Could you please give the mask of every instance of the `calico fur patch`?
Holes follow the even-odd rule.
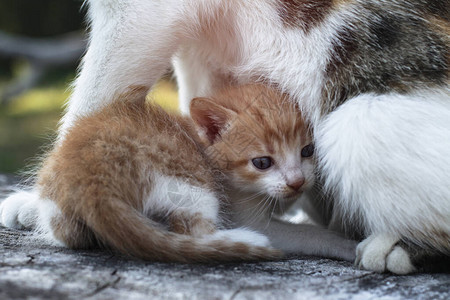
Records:
[[[445,32],[449,28],[449,24],[442,21],[447,17],[445,12],[440,13],[440,31],[434,30],[433,23],[423,19],[417,12],[423,4],[419,1],[413,1],[399,9],[394,0],[391,5],[395,5],[396,9],[391,9],[384,1],[382,6],[379,1],[366,1],[360,3],[359,12],[354,12],[355,17],[339,29],[331,50],[331,58],[326,68],[326,83],[323,90],[323,113],[331,111],[346,100],[359,94],[371,92],[380,94],[395,91],[401,93],[405,93],[422,86],[436,86],[448,84],[449,76],[449,50],[448,37]]]

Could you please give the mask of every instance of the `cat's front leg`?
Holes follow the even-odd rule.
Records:
[[[113,101],[119,93],[123,93],[129,87],[134,85],[144,86],[150,88],[166,71],[170,66],[170,59],[187,35],[189,25],[185,13],[196,14],[192,12],[186,12],[190,9],[195,9],[196,6],[180,9],[186,5],[185,1],[179,0],[157,1],[109,1],[101,0],[99,1],[89,1],[89,14],[91,22],[90,43],[86,54],[81,65],[81,70],[75,82],[75,87],[72,95],[68,103],[68,109],[60,127],[60,138],[78,117],[98,109],[108,102]]]
[[[196,97],[203,97],[211,95],[225,86],[231,84],[231,76],[222,73],[217,70],[217,65],[214,69],[209,62],[210,58],[206,52],[201,49],[200,50],[197,42],[184,47],[177,52],[172,61],[175,75],[177,80],[179,99],[179,107],[181,112],[186,115],[189,115],[189,106],[192,99]],[[207,43],[205,40],[203,43]]]
[[[385,233],[379,234],[372,234],[358,245],[356,254],[358,255],[354,264],[361,268],[378,272],[390,271],[396,274],[407,274],[416,271],[416,270],[411,261],[408,252],[398,245],[399,239],[396,235]]]

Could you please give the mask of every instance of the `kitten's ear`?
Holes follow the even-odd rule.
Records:
[[[237,115],[234,111],[226,108],[216,103],[212,100],[207,98],[194,98],[190,104],[190,112],[191,116],[195,123],[205,134],[210,143],[213,143],[223,132],[229,124]]]

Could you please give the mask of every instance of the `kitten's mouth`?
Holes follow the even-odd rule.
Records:
[[[297,191],[299,192],[293,192],[283,195],[283,200],[293,200],[298,198],[302,195],[302,191]]]

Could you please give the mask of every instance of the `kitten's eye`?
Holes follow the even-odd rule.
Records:
[[[306,146],[301,150],[301,156],[304,157],[311,157],[314,153],[314,145],[312,144],[310,144]]]
[[[251,159],[254,166],[258,169],[264,170],[270,168],[273,164],[273,162],[271,158],[269,157],[261,157],[257,158]]]

